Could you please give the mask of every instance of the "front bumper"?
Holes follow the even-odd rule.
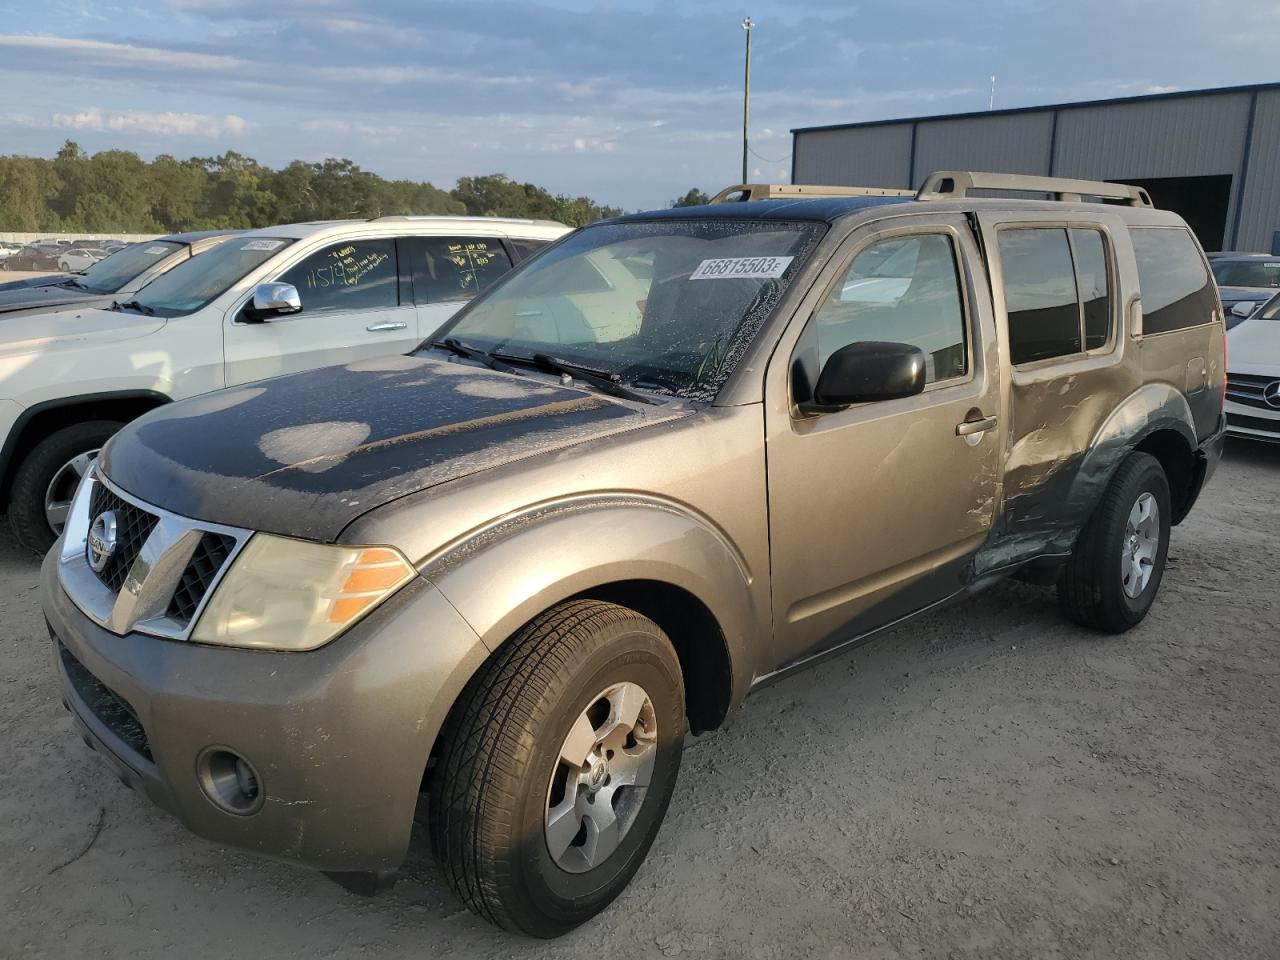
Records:
[[[331,871],[385,870],[398,866],[406,852],[422,779],[433,742],[455,697],[488,654],[476,635],[442,595],[426,580],[415,580],[336,641],[309,653],[277,653],[209,646],[130,633],[121,637],[95,624],[74,605],[58,581],[56,548],[46,557],[41,576],[41,599],[54,644],[63,697],[87,743],[109,762],[119,777],[203,838]],[[197,777],[197,758],[209,746],[227,748],[246,758],[256,769],[265,799],[255,813],[240,815],[223,811],[206,796]]]
[[[1227,434],[1236,437],[1273,442],[1280,442],[1280,409],[1241,403],[1228,399],[1224,407],[1227,420]]]

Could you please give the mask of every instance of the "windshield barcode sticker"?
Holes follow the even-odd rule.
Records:
[[[240,250],[247,251],[273,251],[283,246],[284,240],[266,239],[256,239],[248,242],[241,246]]]
[[[690,276],[690,280],[734,278],[765,279],[775,279],[781,276],[794,258],[790,256],[784,257],[750,257],[711,259],[702,261]]]
[[[160,255],[168,252],[169,248],[163,246],[157,245],[155,246],[151,246],[144,249],[143,253],[147,255]]]

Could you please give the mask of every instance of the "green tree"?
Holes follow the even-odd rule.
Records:
[[[712,198],[700,189],[695,187],[689,190],[686,194],[672,202],[671,207],[678,208],[702,205],[709,203]]]

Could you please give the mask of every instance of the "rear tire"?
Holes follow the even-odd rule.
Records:
[[[1057,586],[1061,609],[1074,622],[1109,633],[1122,633],[1144,619],[1158,592],[1167,558],[1171,514],[1169,482],[1160,463],[1149,454],[1135,452],[1123,459],[1090,520],[1082,530]]]
[[[64,473],[73,461],[91,452],[95,454],[124,424],[116,421],[97,420],[73,425],[57,430],[38,443],[17,467],[10,493],[8,509],[10,524],[17,540],[24,546],[39,553],[44,553],[52,546],[60,532],[52,527],[49,518],[47,499],[52,492],[60,502],[68,502],[79,477]],[[51,491],[56,478],[60,489]]]
[[[469,683],[441,733],[444,746],[430,787],[429,820],[432,850],[448,884],[472,912],[510,931],[545,938],[561,935],[605,909],[636,873],[663,820],[677,777],[685,727],[684,692],[678,658],[663,630],[649,619],[627,608],[599,601],[575,599],[538,616],[500,649]]]

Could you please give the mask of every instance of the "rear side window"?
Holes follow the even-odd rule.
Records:
[[[507,245],[514,259],[518,263],[531,257],[545,247],[551,241],[541,240],[512,238],[507,240]]]
[[[1090,228],[1009,228],[1000,231],[998,241],[1003,277],[1012,364],[1022,364],[1103,349],[1111,340],[1113,305],[1107,247],[1101,232]]]
[[[1102,236],[1097,230],[1072,228],[1070,234],[1076,269],[1078,290],[1082,306],[1086,351],[1104,348],[1110,339],[1112,311],[1107,256]]]
[[[464,237],[460,238],[420,238],[412,242],[414,295],[417,304],[466,301],[481,293],[511,269],[512,263],[500,241],[495,238]]]
[[[348,240],[331,245],[311,255],[284,273],[280,278],[282,282],[291,284],[298,290],[303,310],[311,312],[323,310],[355,310],[394,307],[399,303],[398,275],[395,243],[392,239]]]
[[[1066,229],[1004,229],[998,233],[1012,364],[1020,364],[1082,352],[1081,324],[1072,257]]]
[[[1130,227],[1137,262],[1143,313],[1143,335],[1167,332],[1211,322],[1218,300],[1196,242],[1185,228]]]

